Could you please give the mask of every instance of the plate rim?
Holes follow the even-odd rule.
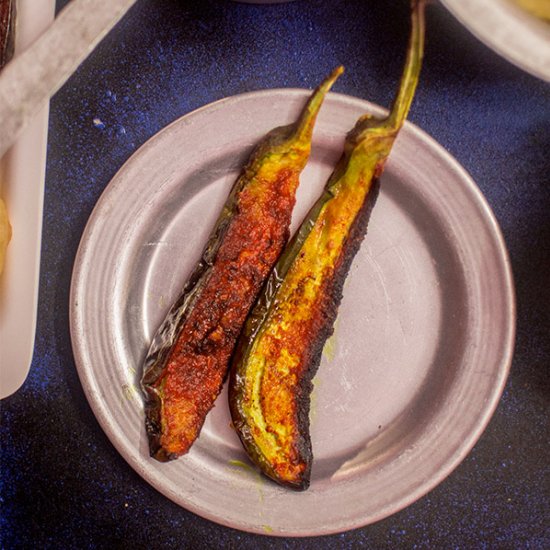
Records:
[[[467,456],[484,432],[496,409],[504,389],[511,366],[514,351],[516,327],[516,301],[512,267],[502,231],[491,208],[483,194],[466,170],[446,149],[420,128],[410,122],[405,123],[408,130],[421,142],[449,163],[472,195],[491,229],[495,247],[502,261],[504,285],[502,289],[508,317],[497,380],[489,399],[485,402],[477,421],[476,428],[439,470],[389,510],[385,509],[375,516],[343,526],[326,527],[315,533],[293,530],[266,532],[262,525],[238,526],[233,522],[192,503],[183,503],[184,499],[177,500],[157,485],[154,476],[148,474],[134,453],[128,453],[123,441],[112,432],[107,407],[95,387],[94,380],[89,380],[77,330],[79,310],[78,299],[80,282],[83,276],[83,258],[91,229],[119,176],[133,160],[147,150],[151,143],[176,125],[185,124],[187,119],[212,110],[218,110],[228,103],[282,94],[304,98],[311,94],[309,90],[294,88],[275,88],[247,92],[226,97],[200,107],[178,118],[153,135],[124,162],[102,192],[94,207],[84,228],[75,258],[70,284],[69,313],[71,344],[77,372],[88,402],[99,424],[111,443],[128,463],[150,486],[183,508],[215,523],[239,530],[264,535],[287,537],[321,536],[339,533],[371,524],[397,513],[426,495],[450,475]],[[331,92],[328,96],[376,113],[384,113],[388,110],[366,100],[341,93]]]
[[[492,0],[481,5],[475,0],[440,0],[453,16],[479,40],[499,55],[517,67],[545,81],[550,83],[550,44],[547,40],[550,35],[550,22],[547,30],[544,26],[546,23],[529,14],[511,2],[504,4],[503,0]],[[485,19],[480,17],[476,11],[483,10],[492,17],[496,17],[499,23],[505,21],[508,25],[508,31],[505,37],[499,38],[498,34],[488,32]],[[530,32],[525,45],[525,32],[519,32],[524,41],[517,39],[518,31],[525,31],[531,26],[537,28],[541,33],[546,32],[548,36],[544,39],[534,32]],[[536,60],[532,53],[536,51],[540,52]],[[505,9],[498,9],[496,5],[505,6]],[[511,17],[514,12],[518,17]]]

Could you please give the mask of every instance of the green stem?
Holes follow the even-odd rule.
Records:
[[[426,0],[411,0],[411,31],[407,51],[407,56],[398,91],[389,114],[382,124],[376,124],[371,116],[367,115],[360,121],[354,130],[355,142],[360,143],[368,134],[374,125],[393,132],[397,132],[403,124],[409,111],[419,79],[424,49],[425,31],[425,10]]]
[[[294,138],[298,141],[310,141],[315,120],[325,96],[339,76],[344,72],[344,66],[339,66],[319,85],[308,101],[301,115],[294,133]]]
[[[393,104],[391,112],[387,120],[388,126],[397,131],[402,125],[406,118],[411,105],[419,78],[424,48],[425,30],[425,19],[424,15],[425,7],[425,0],[413,0],[411,7],[411,32],[404,71],[402,76],[399,90]]]

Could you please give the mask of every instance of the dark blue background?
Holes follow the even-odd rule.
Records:
[[[343,62],[348,70],[333,89],[388,106],[400,72],[408,33],[408,8],[405,0],[302,0],[276,6],[255,6],[220,0],[140,0],[51,101],[38,324],[31,374],[21,390],[1,403],[1,548],[319,548],[473,548],[550,548],[549,445],[550,283],[550,95],[548,85],[510,65],[477,41],[438,4],[429,8],[426,58],[420,86],[409,118],[447,148],[475,179],[496,214],[509,248],[517,285],[518,327],[515,358],[503,398],[485,434],[465,461],[445,482],[409,508],[372,526],[320,539],[280,539],[250,535],[216,525],[177,506],[146,484],[122,459],[101,430],[86,401],[77,376],[69,338],[68,301],[72,265],[83,228],[98,197],[125,160],[150,137],[172,120],[212,101],[241,92],[274,87],[313,87],[336,65]]]

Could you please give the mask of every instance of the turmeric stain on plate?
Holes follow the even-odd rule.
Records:
[[[136,400],[137,403],[139,400],[138,392],[134,384],[122,384],[122,391],[121,404],[125,402],[130,401]]]
[[[232,459],[228,461],[230,466],[234,469],[239,470],[244,474],[246,474],[247,479],[251,479],[248,474],[252,474],[252,479],[258,491],[259,498],[259,502],[263,503],[264,499],[263,488],[264,483],[264,479],[259,471],[251,465],[247,463],[237,459]],[[261,507],[258,512],[260,518],[262,516]]]
[[[244,470],[256,473],[256,472],[252,466],[240,460],[234,459],[228,461],[231,466],[241,468]]]
[[[322,351],[323,356],[328,360],[326,361],[332,362],[335,358],[336,354],[337,342],[337,338],[338,318],[334,324],[334,329],[332,335],[327,339],[323,348],[323,353]]]

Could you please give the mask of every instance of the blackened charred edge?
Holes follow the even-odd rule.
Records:
[[[243,400],[244,386],[240,368],[246,360],[246,353],[249,348],[250,340],[254,338],[262,321],[266,317],[271,305],[270,301],[263,301],[261,309],[254,307],[253,312],[258,318],[254,320],[249,317],[234,353],[229,386],[229,405],[234,426],[244,447],[265,474],[279,484],[297,490],[306,490],[309,486],[313,456],[309,430],[310,397],[313,386],[312,381],[319,367],[325,342],[333,333],[334,323],[343,294],[343,286],[353,260],[366,233],[371,213],[379,193],[379,180],[375,177],[362,207],[353,223],[341,254],[339,263],[335,268],[332,279],[326,283],[322,293],[323,299],[320,310],[323,318],[319,324],[319,329],[310,342],[306,363],[307,367],[296,389],[298,431],[300,438],[297,443],[298,454],[304,461],[306,467],[298,483],[290,483],[278,478],[255,444],[245,415],[239,407]],[[265,285],[260,295],[265,293]]]
[[[338,263],[334,269],[332,279],[326,282],[322,291],[322,301],[319,315],[322,316],[317,333],[312,335],[308,347],[305,371],[298,385],[296,398],[298,422],[298,431],[301,436],[297,446],[300,455],[306,463],[306,469],[304,473],[305,490],[309,484],[313,454],[309,431],[310,423],[309,417],[310,405],[310,397],[313,387],[312,381],[319,367],[325,342],[333,334],[334,324],[343,295],[343,287],[353,260],[359,249],[366,234],[371,213],[378,197],[380,184],[377,177],[372,183],[368,194],[350,230],[348,237],[345,242]]]
[[[230,372],[230,377],[228,401],[233,424],[244,448],[251,459],[253,464],[257,466],[262,473],[278,484],[298,491],[307,489],[309,485],[309,479],[301,479],[296,482],[289,482],[279,478],[269,462],[263,455],[257,446],[255,442],[245,415],[240,406],[243,402],[244,388],[243,378],[240,377],[237,366],[242,364],[243,359],[243,355],[247,347],[246,340],[241,338],[233,359],[234,360],[233,367]]]
[[[146,403],[145,410],[146,416],[145,423],[149,446],[150,456],[161,462],[165,462],[177,458],[175,454],[168,453],[163,449],[160,443],[161,428],[158,420],[156,416],[156,411],[151,411],[150,401]]]

